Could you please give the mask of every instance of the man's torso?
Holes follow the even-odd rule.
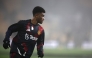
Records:
[[[21,25],[19,30],[17,34],[13,39],[11,47],[11,52],[14,52],[12,51],[17,52],[18,52],[18,49],[21,50],[23,49],[24,51],[29,52],[30,55],[30,52],[33,52],[33,50],[37,41],[43,30],[43,29],[39,24],[35,25],[34,26],[31,22],[31,20],[23,20],[25,21],[21,21]]]

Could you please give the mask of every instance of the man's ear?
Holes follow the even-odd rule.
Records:
[[[36,17],[38,17],[40,13],[36,13],[35,16]]]
[[[38,15],[39,14],[35,14],[34,17],[37,17]]]

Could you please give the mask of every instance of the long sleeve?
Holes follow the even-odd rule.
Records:
[[[43,31],[39,38],[38,37],[37,46],[37,52],[41,54],[43,54],[43,50],[44,40],[45,35],[44,30]]]
[[[10,26],[9,27],[7,31],[6,32],[5,39],[3,40],[8,40],[8,42],[11,35],[13,32],[18,32],[16,31],[20,30],[21,26],[21,22],[20,21],[17,23],[13,24]]]

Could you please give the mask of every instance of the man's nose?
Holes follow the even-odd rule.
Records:
[[[46,18],[42,17],[42,21],[43,20]]]

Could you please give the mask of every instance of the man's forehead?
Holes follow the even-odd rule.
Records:
[[[45,13],[42,13],[42,15],[45,15]]]
[[[36,13],[38,14],[45,15],[45,13],[41,12],[43,13]]]

